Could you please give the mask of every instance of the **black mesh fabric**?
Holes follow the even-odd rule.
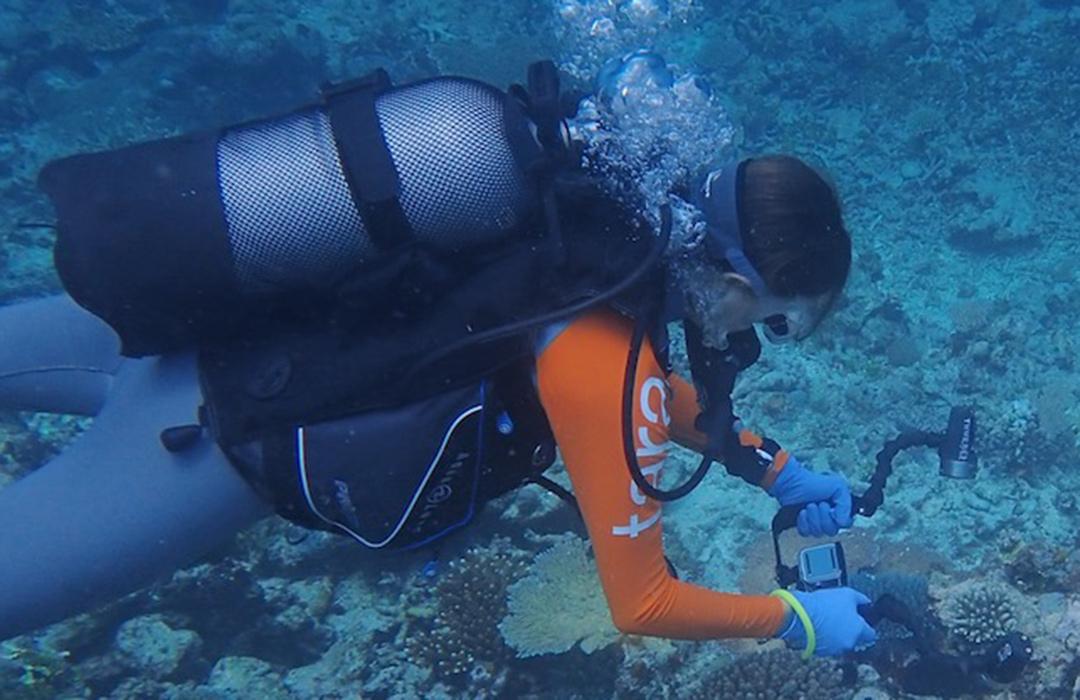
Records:
[[[386,93],[376,100],[376,109],[386,142],[400,178],[402,207],[417,238],[438,248],[452,248],[463,243],[473,244],[497,237],[518,223],[528,200],[527,183],[516,162],[506,134],[503,93],[485,84],[463,78],[442,78],[419,83]]]
[[[387,154],[397,178],[399,212],[409,226],[381,228],[367,197],[362,211],[342,162],[339,122],[331,125],[332,103],[216,131],[151,142],[104,153],[82,155],[52,163],[42,172],[41,185],[58,206],[59,222],[57,264],[66,287],[77,300],[112,325],[123,338],[125,354],[140,356],[203,343],[251,336],[280,325],[306,325],[336,314],[348,314],[356,327],[368,321],[361,310],[398,311],[400,290],[411,291],[408,308],[425,307],[506,246],[538,236],[535,178],[525,172],[539,159],[539,149],[521,106],[500,89],[463,78],[438,78],[380,92],[369,105],[380,130],[355,124],[356,141],[376,149],[354,148],[361,164],[372,163],[371,152]],[[377,186],[386,168],[369,168]],[[354,171],[352,150],[345,150],[345,160]],[[367,181],[367,193],[381,193]]]
[[[312,110],[276,120],[260,122],[225,133],[218,146],[219,185],[238,284],[244,293],[264,293],[299,287],[331,285],[350,270],[362,264],[373,249],[346,182],[328,119],[320,110]]]
[[[331,285],[375,255],[375,249],[350,192],[329,121],[323,110],[308,110],[288,117],[254,123],[226,132],[217,148],[219,181],[237,279],[244,293],[278,292],[301,286]],[[375,101],[379,122],[401,184],[400,203],[418,241],[445,250],[484,243],[501,236],[518,224],[529,203],[529,184],[518,166],[506,133],[503,93],[480,82],[457,78],[439,78],[388,91]]]

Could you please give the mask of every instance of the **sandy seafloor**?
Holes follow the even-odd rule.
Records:
[[[978,407],[981,467],[974,482],[939,479],[935,454],[925,450],[900,459],[882,510],[846,535],[849,563],[864,585],[904,593],[945,631],[948,649],[962,652],[981,636],[1021,630],[1033,639],[1037,662],[999,698],[1072,698],[1080,665],[1080,560],[1075,553],[1080,515],[1077,247],[1080,243],[1080,56],[1080,4],[1064,1],[903,0],[562,3],[374,2],[267,0],[6,2],[0,17],[0,304],[57,292],[49,229],[24,224],[51,220],[52,211],[33,183],[38,168],[53,158],[281,112],[311,101],[318,84],[385,66],[399,83],[443,72],[464,74],[504,85],[521,78],[528,61],[551,55],[573,75],[589,76],[603,60],[640,46],[656,48],[683,74],[694,73],[709,86],[718,129],[730,127],[730,153],[790,152],[828,170],[842,195],[856,254],[846,297],[815,337],[798,347],[772,347],[738,385],[742,416],[816,467],[837,470],[861,485],[882,442],[904,427],[939,429],[954,402]],[[267,520],[239,537],[232,548],[106,608],[2,645],[0,697],[217,698],[551,697],[566,698],[902,698],[895,665],[876,657],[802,664],[790,653],[750,643],[670,642],[617,636],[609,626],[583,546],[573,517],[552,497],[531,488],[495,503],[469,532],[442,547],[438,576],[421,574],[430,553],[375,559],[347,541]],[[717,470],[693,496],[668,508],[664,520],[669,553],[684,578],[722,589],[761,592],[769,588],[771,500]],[[0,413],[0,485],[42,466],[85,426],[79,419]],[[509,608],[530,633],[507,640]]]

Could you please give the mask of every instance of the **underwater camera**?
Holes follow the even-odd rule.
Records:
[[[1030,640],[1022,634],[1011,633],[961,655],[943,653],[935,648],[930,631],[922,628],[905,604],[887,593],[868,605],[860,606],[859,613],[873,626],[886,619],[905,627],[912,635],[913,659],[904,664],[899,682],[907,693],[948,697],[992,691],[1019,678],[1033,654]],[[944,433],[907,430],[886,443],[876,456],[876,466],[867,491],[852,498],[852,513],[866,517],[872,516],[883,503],[886,483],[893,470],[893,462],[900,452],[917,447],[937,448],[939,458],[939,474],[947,478],[973,479],[977,472],[977,457],[975,449],[976,423],[971,407],[953,407]],[[804,592],[846,586],[848,578],[847,563],[841,542],[837,541],[802,548],[794,565],[784,563],[779,538],[786,531],[795,527],[798,514],[806,504],[781,507],[771,524],[777,582],[784,588],[797,587]]]
[[[977,471],[977,455],[975,451],[976,416],[970,407],[953,407],[944,434],[914,430],[904,432],[886,443],[876,457],[876,467],[867,490],[861,495],[854,495],[852,501],[852,513],[866,517],[872,516],[883,503],[885,487],[893,469],[893,461],[900,452],[917,447],[929,447],[938,449],[940,474],[949,478],[973,479]],[[782,507],[774,517],[771,525],[776,563],[776,574],[779,584],[786,588],[796,584],[801,590],[809,591],[846,585],[847,577],[846,565],[842,545],[836,542],[805,548],[799,554],[797,566],[784,565],[779,542],[782,533],[796,526],[797,517],[805,504]]]

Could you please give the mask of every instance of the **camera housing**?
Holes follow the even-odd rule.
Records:
[[[809,592],[829,588],[847,586],[847,571],[843,547],[838,541],[804,548],[800,551],[798,557],[798,589]]]

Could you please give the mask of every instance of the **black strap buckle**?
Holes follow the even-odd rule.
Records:
[[[570,152],[569,132],[565,123],[563,106],[561,100],[560,82],[557,68],[551,60],[533,62],[527,67],[528,107],[530,116],[537,126],[537,137],[549,157],[556,162],[564,162]]]

